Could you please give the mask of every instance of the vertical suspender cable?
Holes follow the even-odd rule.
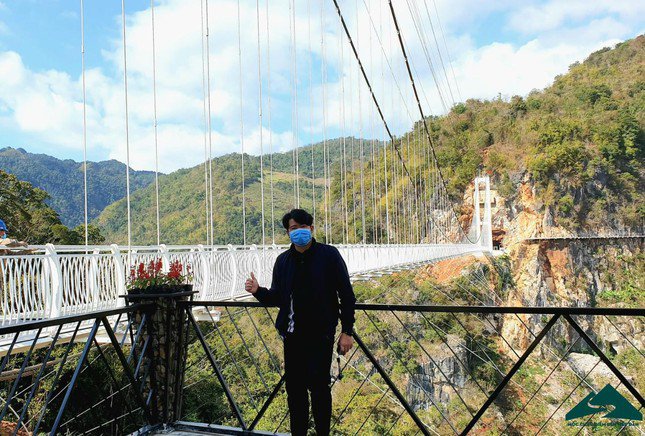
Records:
[[[85,246],[87,247],[89,243],[88,222],[88,194],[87,171],[87,133],[86,110],[86,91],[85,68],[85,55],[84,20],[84,1],[80,0],[81,39],[81,53],[82,75],[82,87],[83,109],[83,166],[84,188],[84,236]]]
[[[271,106],[271,79],[270,56],[270,19],[269,0],[266,0],[265,4],[266,10],[266,23],[267,45],[267,94],[268,100],[267,102],[269,139],[270,155],[270,181],[271,203],[271,220],[272,240],[272,244],[275,244],[275,218],[274,195],[273,172],[273,152]]]
[[[244,140],[244,110],[242,70],[241,39],[241,27],[240,4],[240,0],[237,0],[237,20],[238,42],[239,87],[240,109],[240,135],[241,157],[242,192],[242,207],[243,229],[243,245],[247,245],[246,224],[246,208],[245,185]]]
[[[426,13],[430,26],[433,37],[439,58],[442,69],[444,74],[451,98],[453,105],[455,104],[455,100],[452,89],[449,79],[441,53],[440,47],[437,38],[434,26],[429,11],[426,0],[424,0],[424,4]],[[419,17],[420,25],[421,23],[421,17]]]
[[[414,178],[415,188],[416,210],[415,209],[416,218],[417,243],[421,242],[422,235],[421,222],[423,222],[423,217],[422,213],[423,209],[422,204],[422,198],[420,193],[421,187],[421,168],[419,164],[419,153],[420,149],[419,144],[419,137],[416,129],[416,125],[413,125],[413,132],[414,156],[416,173],[416,177]]]
[[[209,184],[208,169],[209,165],[208,144],[207,113],[206,100],[206,62],[204,53],[205,51],[205,45],[204,41],[205,37],[204,8],[204,4],[203,0],[200,0],[201,34],[200,32],[202,63],[202,98],[203,114],[204,136],[204,181],[205,197],[204,195],[205,214],[206,246],[211,244],[209,212]]]
[[[297,146],[295,139],[295,132],[297,129],[295,119],[295,97],[297,85],[294,68],[295,64],[295,51],[294,46],[295,32],[292,11],[294,8],[293,0],[289,0],[289,25],[290,47],[290,58],[291,102],[291,119],[292,141],[292,157],[293,183],[294,207],[299,207],[298,182]]]
[[[211,244],[214,244],[214,231],[213,208],[213,175],[212,142],[212,127],[211,104],[210,72],[210,58],[209,35],[209,9],[208,0],[205,0],[205,5],[206,13],[205,17],[206,43],[206,88],[208,116],[207,115],[208,137],[208,151],[209,155],[208,159],[209,173],[210,218],[210,226]]]
[[[324,177],[324,214],[325,218],[324,222],[325,234],[325,242],[330,244],[330,225],[331,217],[329,212],[330,208],[330,202],[328,184],[330,183],[331,177],[327,163],[328,154],[327,145],[327,139],[326,128],[327,124],[326,105],[326,72],[325,53],[324,34],[325,30],[324,23],[324,6],[325,0],[321,0],[320,24],[321,38],[321,74],[322,96],[323,124],[323,155]]]
[[[393,22],[396,28],[401,51],[404,57],[406,67],[413,91],[422,120],[424,129],[432,151],[433,159],[438,162],[434,148],[433,142],[428,128],[427,123],[420,101],[406,52],[398,22],[393,6],[392,0],[388,0],[389,5]],[[444,178],[437,163],[437,168],[444,193],[448,197],[448,193]],[[456,218],[457,216],[451,203],[447,197],[446,201],[450,214]],[[464,232],[460,225],[458,229],[463,234],[468,241],[472,242]],[[451,231],[452,229],[452,218],[448,223]]]
[[[344,51],[343,36],[341,32],[339,32],[340,70],[340,102],[341,130],[340,165],[341,187],[341,200],[342,212],[344,216],[343,235],[343,243],[347,244],[349,239],[347,193],[347,184],[346,149],[346,135],[345,112],[345,86],[344,63]]]
[[[360,168],[361,199],[361,210],[362,232],[362,244],[366,244],[366,228],[365,205],[365,194],[364,171],[364,148],[363,133],[362,126],[363,128],[362,112],[361,89],[360,82],[358,85],[358,110],[359,138]],[[357,26],[357,33],[360,39],[360,32],[358,10],[358,4],[355,0],[355,7]],[[359,39],[356,44],[358,50]]]
[[[315,186],[315,148],[313,138],[313,119],[314,105],[313,101],[312,56],[311,33],[311,0],[307,0],[308,28],[308,68],[309,90],[309,121],[311,157],[311,171],[312,207],[313,221],[315,225],[314,228],[314,235],[315,237],[315,232],[318,227],[316,220],[316,209]]]
[[[401,178],[404,182],[402,186],[402,190],[403,196],[402,198],[404,207],[403,208],[403,226],[405,234],[405,242],[410,244],[410,225],[409,206],[411,198],[409,194],[409,183],[405,178]],[[404,139],[405,143],[402,143],[402,145],[409,144],[409,136],[404,134]],[[409,149],[407,155],[409,159]]]
[[[356,206],[356,192],[355,169],[355,139],[353,133],[350,138],[351,146],[350,152],[351,162],[352,188],[352,218],[354,230],[353,234],[354,234],[353,242],[357,243],[357,229]],[[352,69],[349,67],[349,86],[350,120],[350,126],[354,127],[354,112],[352,99],[353,97],[353,86]]]
[[[386,237],[387,243],[391,243],[390,226],[389,195],[388,188],[389,181],[388,178],[388,157],[387,153],[388,143],[386,140],[383,145],[384,161],[384,176],[385,198]],[[384,71],[383,58],[381,58],[380,66],[381,68],[381,94],[385,96]],[[379,1],[379,26],[380,34],[383,35],[382,22],[382,2]],[[385,133],[385,129],[383,127],[383,134]]]
[[[153,81],[153,118],[154,135],[155,157],[155,193],[156,215],[157,245],[160,245],[160,216],[159,193],[159,179],[158,175],[159,171],[158,133],[157,110],[156,72],[156,57],[155,34],[154,0],[151,0],[151,17],[152,39],[152,59]]]
[[[412,215],[414,226],[413,226],[416,233],[415,236],[416,236],[415,243],[419,243],[419,222],[421,218],[419,215],[419,200],[417,179],[418,175],[418,167],[416,164],[417,159],[416,156],[416,147],[415,134],[414,123],[410,134],[411,138],[411,154],[410,158],[411,164],[413,177],[412,181],[414,186],[410,189],[414,191],[413,206],[413,215]]]
[[[261,198],[261,236],[262,234],[261,244],[263,248],[266,243],[265,238],[265,201],[264,197],[263,154],[263,123],[262,90],[261,61],[261,47],[260,24],[260,17],[259,0],[256,0],[257,39],[258,71],[257,69],[258,77],[258,110],[260,153],[260,176]]]
[[[394,233],[395,243],[398,244],[401,242],[400,235],[401,237],[400,214],[398,196],[397,162],[394,157],[395,144],[393,139],[390,141],[392,148],[392,175],[394,190],[394,206],[393,210],[394,218]],[[396,74],[393,68],[392,71],[393,80],[390,84],[390,95],[392,110],[395,114],[394,86]],[[393,54],[392,45],[392,26],[388,19],[388,32],[389,52]]]
[[[129,128],[128,99],[127,63],[126,36],[125,0],[122,0],[122,30],[123,52],[124,78],[124,96],[125,118],[125,129],[126,151],[126,193],[127,215],[127,234],[128,252],[130,256],[132,242],[131,227],[131,216],[130,193],[130,176],[129,172],[130,166]]]
[[[432,0],[434,7],[440,31],[442,35],[443,40],[446,53],[448,57],[450,67],[457,92],[459,100],[462,100],[460,90],[454,71],[451,58],[446,41],[445,37],[445,33],[443,30],[439,16],[439,15],[435,0]],[[427,9],[427,4],[426,7]]]
[[[372,172],[371,176],[372,180],[372,185],[371,189],[372,193],[372,243],[378,243],[377,220],[376,195],[376,163],[375,154],[374,133],[373,110],[370,106],[369,115],[370,143],[371,145],[371,162]],[[370,60],[369,64],[370,76],[373,77],[373,62],[372,39],[372,32],[369,28],[369,52]]]
[[[416,142],[417,146],[417,165],[419,194],[421,199],[419,206],[420,222],[420,242],[423,242],[427,236],[425,223],[428,222],[427,210],[426,206],[425,185],[426,187],[423,168],[424,170],[425,164],[425,152],[419,130],[417,130],[415,125]]]
[[[295,8],[296,2],[294,0],[292,4],[291,13],[291,17],[293,24],[292,69],[293,67],[293,123],[294,127],[292,131],[294,147],[295,165],[296,176],[295,180],[296,184],[296,206],[300,208],[300,184],[299,161],[299,142],[298,138],[299,126],[298,99],[298,81],[297,58],[297,40],[296,15]]]

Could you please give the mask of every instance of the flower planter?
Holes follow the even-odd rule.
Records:
[[[148,297],[154,297],[173,296],[177,294],[192,293],[193,289],[193,284],[181,284],[179,285],[165,285],[151,286],[144,288],[136,288],[128,290],[127,297],[137,296]]]

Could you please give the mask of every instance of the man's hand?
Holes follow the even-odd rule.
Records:
[[[337,349],[339,354],[344,355],[352,348],[354,342],[353,338],[349,335],[344,333],[341,333],[339,339],[338,338]]]
[[[255,294],[259,288],[259,284],[252,271],[251,273],[251,277],[245,281],[245,290],[251,294]]]

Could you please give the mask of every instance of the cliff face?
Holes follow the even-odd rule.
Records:
[[[511,282],[500,304],[511,306],[622,306],[645,307],[645,258],[643,252],[643,239],[546,239],[538,241],[526,240],[538,235],[563,236],[570,232],[555,225],[549,208],[538,199],[535,187],[528,176],[524,173],[510,197],[504,198],[498,192],[494,192],[493,217],[493,231],[504,235],[500,242],[509,261]],[[629,337],[643,338],[643,324],[635,321],[617,320],[621,325],[612,326],[602,317],[579,318],[583,327],[587,327],[595,333],[595,337],[615,352],[626,348],[625,340],[616,327]],[[538,329],[542,324],[540,315],[528,316],[505,316],[500,332],[515,349],[525,349],[532,338],[523,323]],[[571,328],[558,324],[553,337],[558,337],[561,344],[577,337]],[[573,350],[587,351],[588,347],[580,340]],[[613,230],[608,226],[597,229],[602,234],[613,234]]]

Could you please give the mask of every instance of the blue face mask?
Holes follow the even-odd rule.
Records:
[[[6,239],[7,238],[7,234],[5,233],[4,233],[1,238],[2,239]]]
[[[311,241],[312,237],[310,229],[300,228],[302,229],[296,229],[289,232],[289,236],[291,241],[294,245],[302,247],[307,245]]]

